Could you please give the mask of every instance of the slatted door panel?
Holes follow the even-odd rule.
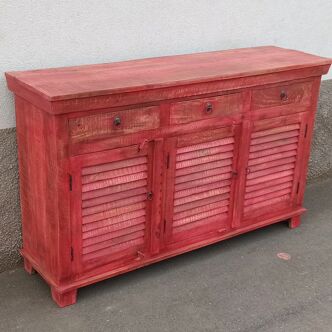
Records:
[[[233,180],[236,165],[237,143],[237,126],[234,126],[175,138],[168,141],[169,165],[167,175],[166,214],[165,218],[166,226],[166,242],[175,242],[185,240],[198,235],[216,230],[222,232],[228,228],[232,210]]]
[[[125,259],[138,259],[144,256],[149,244],[150,209],[152,195],[151,170],[151,155],[152,149],[151,144],[146,144],[139,152],[137,146],[130,147],[73,158],[72,162],[73,176],[73,195],[72,204],[75,235],[73,239],[75,244],[74,255],[78,270],[82,271],[91,267],[114,261]]]
[[[283,117],[258,121],[253,124],[253,129],[251,135],[246,180],[244,199],[244,219],[253,218],[259,215],[274,212],[278,213],[282,209],[293,206],[298,188],[298,179],[302,147],[302,141],[305,135],[305,119],[306,115],[304,113],[293,116]]]

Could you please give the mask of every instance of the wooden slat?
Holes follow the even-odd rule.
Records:
[[[224,180],[231,178],[231,167],[220,167],[222,168],[217,168],[200,172],[190,174],[182,176],[176,176],[175,183],[177,184],[189,181],[205,178],[212,176],[218,175]],[[178,174],[176,171],[176,175]]]
[[[139,181],[137,180],[147,179],[147,172],[141,172],[133,174],[115,178],[113,179],[109,179],[105,180],[82,185],[82,191],[85,192],[113,186],[130,182]]]
[[[147,164],[141,164],[143,165],[138,165],[109,171],[97,173],[98,174],[87,175],[82,177],[82,184],[87,184],[92,182],[104,180],[108,179],[112,179],[117,177],[129,175],[137,173],[146,172],[147,170]]]
[[[247,185],[249,186],[264,182],[266,182],[272,180],[277,179],[291,175],[295,174],[293,169],[290,170],[288,170],[272,174],[267,175],[259,178],[255,178],[253,179],[247,180]]]
[[[194,159],[207,156],[210,156],[223,153],[226,152],[233,151],[234,147],[233,143],[228,145],[225,145],[221,146],[213,147],[206,149],[202,149],[194,151],[189,152],[187,153],[177,154],[176,159],[177,162]]]
[[[205,171],[212,169],[219,168],[232,165],[232,159],[222,159],[224,160],[219,160],[217,161],[204,164],[200,164],[195,166],[188,167],[176,170],[176,176],[178,177],[184,175],[200,172]],[[228,168],[231,169],[231,168],[232,167]]]
[[[246,193],[253,192],[260,190],[264,188],[272,187],[279,184],[284,183],[291,183],[293,179],[292,173],[291,175],[286,176],[282,177],[278,177],[274,179],[268,181],[264,181],[260,183],[253,185],[247,185],[245,191]]]
[[[278,190],[259,196],[248,199],[245,200],[245,206],[254,205],[255,205],[258,203],[265,201],[269,201],[277,197],[284,196],[287,194],[290,194],[291,190],[291,188],[289,187],[279,190]]]
[[[285,183],[278,183],[280,182],[279,180],[277,185],[273,186],[268,186],[262,189],[258,190],[254,190],[245,194],[245,198],[246,200],[252,198],[262,196],[273,192],[292,187],[292,181],[284,182]]]
[[[97,198],[106,197],[106,196],[115,194],[138,188],[145,187],[147,184],[147,179],[142,179],[144,180],[140,180],[128,183],[125,183],[118,185],[107,187],[104,188],[82,193],[82,199],[83,201],[97,199]]]
[[[223,187],[225,188],[221,188],[213,189],[200,193],[184,197],[174,199],[174,204],[175,206],[182,205],[187,203],[197,201],[195,200],[200,200],[211,197],[212,196],[216,196],[228,193],[230,192],[230,188],[228,187]]]
[[[120,252],[127,252],[127,250],[131,248],[133,252],[137,252],[138,249],[144,245],[144,239],[143,237],[139,237],[139,238],[122,243],[118,244],[114,246],[107,247],[103,249],[89,253],[85,253],[82,257],[83,261],[87,261],[99,258],[103,256],[109,256],[111,257],[116,254]]]
[[[251,211],[264,208],[268,208],[274,205],[274,204],[278,204],[286,201],[290,199],[290,195],[288,194],[283,196],[278,197],[258,203],[254,205],[246,206],[244,209],[244,213],[248,213]]]
[[[218,209],[214,209],[195,214],[196,215],[188,216],[188,217],[176,220],[174,220],[173,225],[173,227],[177,227],[194,222],[201,220],[206,219],[210,217],[222,214],[224,211],[225,213],[225,209],[221,208],[216,208]]]
[[[256,138],[253,138],[250,142],[251,147],[254,145],[262,144],[263,143],[270,142],[287,139],[288,138],[297,137],[299,134],[299,129],[294,129],[296,130],[292,130],[274,134],[270,134],[265,136],[261,136]]]
[[[255,172],[273,167],[285,164],[291,163],[295,163],[296,159],[295,155],[291,157],[283,158],[274,160],[267,162],[255,165],[250,166],[250,173]]]
[[[117,208],[111,209],[113,210],[104,211],[90,215],[82,217],[83,224],[94,222],[105,219],[108,219],[117,216],[123,215],[129,212],[135,211],[138,210],[145,209],[145,205],[146,205],[145,201],[134,204],[128,205],[129,206],[124,206]]]
[[[228,137],[221,139],[197,144],[183,147],[177,149],[177,154],[188,153],[186,152],[196,151],[202,149],[206,149],[218,146],[227,145],[234,143],[234,137]]]
[[[260,170],[261,171],[252,172],[251,170],[250,174],[247,175],[247,179],[252,179],[257,178],[271,174],[272,174],[288,170],[296,168],[295,167],[295,163],[291,162],[293,163],[287,163],[277,166]]]
[[[104,227],[86,231],[85,231],[83,227],[83,231],[82,235],[83,240],[93,237],[97,237],[107,233],[116,232],[123,229],[128,228],[130,228],[145,223],[145,216],[142,216],[142,217],[131,219]]]
[[[125,198],[132,196],[136,196],[142,194],[146,194],[147,192],[147,188],[148,187],[145,186],[137,188],[116,193],[116,194],[107,195],[91,199],[85,200],[82,201],[82,208],[87,208],[98,205],[104,204],[106,203],[124,199]]]
[[[176,221],[180,219],[186,218],[194,215],[212,210],[218,209],[222,209],[222,212],[227,212],[228,210],[228,205],[226,205],[222,206],[219,201],[214,203],[213,203],[202,206],[200,206],[196,208],[191,209],[180,212],[173,215],[173,220]]]
[[[140,157],[132,158],[124,160],[117,161],[115,162],[97,165],[82,168],[82,176],[87,175],[114,170],[137,165],[146,164],[147,162],[147,158],[146,156],[142,156]]]
[[[107,203],[98,205],[91,207],[82,209],[82,216],[86,217],[85,216],[97,214],[100,212],[106,213],[106,211],[108,211],[125,206],[130,206],[130,205],[138,203],[143,202],[146,200],[146,193],[143,194],[121,199],[118,199]]]
[[[220,202],[220,206],[224,206],[229,204],[229,195],[228,193],[220,195],[214,196],[213,196],[203,199],[190,202],[185,204],[179,205],[174,207],[174,213],[182,212],[183,211],[193,209],[202,206],[212,203],[216,202]]]
[[[275,148],[280,146],[289,145],[294,143],[295,145],[298,141],[298,135],[294,136],[296,137],[287,138],[264,143],[250,146],[250,152],[254,152],[268,149]]]
[[[272,148],[271,149],[254,152],[249,153],[249,159],[253,159],[263,157],[269,155],[278,154],[284,152],[293,150],[297,150],[297,144],[289,144],[289,145]]]
[[[141,223],[141,224],[130,227],[123,228],[117,231],[102,234],[102,235],[91,237],[83,240],[83,248],[92,245],[102,242],[106,241],[110,241],[124,236],[127,235],[141,231],[145,229],[145,227],[144,223]]]
[[[268,155],[261,157],[253,159],[251,159],[248,161],[248,165],[250,168],[253,164],[254,165],[265,163],[284,158],[292,157],[297,155],[297,150],[293,149],[293,150],[282,152],[277,153],[270,155]]]
[[[300,129],[300,127],[299,123],[289,125],[280,127],[275,127],[270,129],[258,131],[251,134],[253,139],[260,137],[266,136],[279,133],[287,132]]]
[[[208,227],[209,225],[214,223],[216,224],[214,228],[218,227],[216,223],[218,222],[219,225],[221,225],[223,221],[227,219],[228,217],[228,213],[224,213],[213,216],[207,219],[198,220],[198,221],[180,226],[174,228],[174,233],[178,233],[203,227],[208,230],[211,227]]]
[[[226,152],[219,155],[213,155],[205,157],[195,158],[197,159],[192,159],[187,161],[179,162],[176,163],[176,169],[179,169],[196,165],[201,164],[209,163],[215,161],[232,158],[233,154],[233,152]]]
[[[145,209],[141,209],[139,210],[134,210],[127,213],[125,213],[110,218],[99,220],[95,222],[83,224],[82,228],[83,232],[91,230],[100,228],[105,227],[119,223],[125,222],[129,220],[138,218],[142,217],[146,215],[146,213]]]
[[[174,197],[176,199],[200,193],[213,189],[221,188],[225,188],[229,187],[229,185],[223,186],[222,183],[221,183],[217,181],[213,181],[213,182],[203,185],[199,186],[194,186],[188,189],[181,190],[179,191],[175,190]]]
[[[89,253],[103,249],[107,248],[108,247],[115,246],[119,244],[127,242],[131,240],[139,239],[144,237],[144,231],[139,231],[134,233],[126,235],[125,236],[114,239],[109,240],[86,247],[83,247],[83,255]]]
[[[226,180],[223,179],[223,175],[215,175],[217,176],[213,176],[186,182],[178,184],[175,185],[175,192],[188,189],[195,187],[202,186],[211,183],[215,182],[219,183],[220,187],[230,186],[231,185],[231,181],[230,179]]]

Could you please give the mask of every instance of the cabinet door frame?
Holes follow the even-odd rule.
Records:
[[[154,141],[149,141],[139,145],[133,145],[125,147],[71,157],[70,162],[71,192],[70,198],[71,214],[71,230],[72,252],[72,259],[73,269],[77,278],[82,274],[92,269],[110,265],[114,266],[135,260],[140,260],[150,256],[152,247],[152,241],[151,237],[152,233],[154,219],[151,214],[157,214],[154,207],[155,197],[153,196],[152,200],[146,200],[146,211],[145,238],[144,247],[142,251],[137,252],[137,256],[120,257],[114,260],[111,259],[107,256],[102,256],[98,260],[90,262],[89,261],[83,262],[82,255],[82,201],[82,180],[81,171],[83,167],[86,167],[108,163],[146,155],[148,158],[147,164],[148,168],[147,187],[147,192],[155,193],[156,186],[154,185],[153,176],[155,172],[154,167],[154,161],[156,158],[156,151]]]
[[[278,214],[282,214],[282,211],[278,212],[265,213],[256,217],[253,212],[253,216],[245,218],[244,213],[244,200],[248,170],[249,152],[251,139],[251,135],[258,128],[262,130],[266,130],[278,126],[298,123],[300,124],[298,145],[293,178],[293,182],[290,196],[290,209],[295,209],[298,207],[297,198],[299,191],[299,187],[301,184],[300,178],[301,179],[304,154],[305,144],[308,122],[309,112],[302,112],[289,115],[282,115],[274,117],[266,117],[265,119],[261,119],[245,121],[244,124],[246,127],[245,141],[241,146],[241,150],[244,151],[244,157],[241,161],[241,168],[240,172],[242,175],[242,180],[238,190],[238,194],[239,200],[237,208],[238,217],[234,221],[234,228],[242,227],[262,221],[268,215],[277,216]]]
[[[163,218],[164,226],[162,243],[163,247],[176,246],[182,246],[187,244],[200,238],[206,239],[220,233],[220,236],[227,232],[231,227],[233,215],[233,207],[235,199],[235,195],[237,184],[238,158],[240,146],[240,142],[241,124],[234,124],[230,125],[223,125],[204,131],[203,127],[200,132],[187,133],[166,139],[164,145],[164,157],[166,165],[164,175],[164,182],[163,213]],[[220,222],[220,227],[212,228],[205,232],[195,234],[193,230],[194,234],[186,239],[180,240],[172,240],[172,235],[173,213],[174,207],[173,203],[174,199],[175,175],[176,156],[177,144],[179,140],[183,140],[182,144],[192,145],[224,138],[231,136],[229,135],[234,135],[234,143],[231,181],[230,189],[229,214],[227,219]],[[217,136],[213,136],[216,132]],[[172,202],[171,205],[167,203]]]

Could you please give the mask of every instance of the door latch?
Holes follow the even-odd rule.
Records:
[[[148,142],[149,144],[149,140],[148,139],[144,139],[139,145],[138,143],[138,152],[140,152],[144,147]]]
[[[151,201],[153,197],[153,195],[152,191],[148,191],[150,192],[147,192],[147,200]]]

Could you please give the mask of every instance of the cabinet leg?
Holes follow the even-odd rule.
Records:
[[[299,227],[301,222],[300,220],[300,216],[296,216],[292,217],[288,223],[289,227],[289,228],[293,229],[298,227],[298,225]]]
[[[69,291],[65,293],[60,293],[53,287],[51,287],[51,292],[53,300],[56,302],[59,307],[63,307],[71,305],[76,303],[77,297],[77,289]]]
[[[26,272],[30,274],[30,275],[35,273],[35,271],[32,266],[30,262],[30,261],[25,258],[24,259],[24,268]]]

